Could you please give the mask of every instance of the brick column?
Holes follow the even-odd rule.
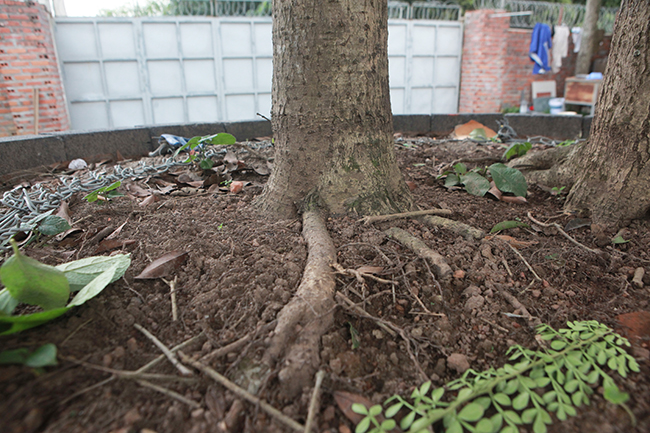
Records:
[[[0,1],[0,136],[29,134],[33,134],[35,121],[34,100],[34,89],[38,89],[38,102],[39,132],[50,132],[68,130],[70,125],[67,110],[64,91],[57,61],[52,32],[51,17],[43,5],[33,2],[20,2],[5,0]]]

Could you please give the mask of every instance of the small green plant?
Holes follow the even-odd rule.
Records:
[[[32,351],[26,348],[7,350],[0,352],[0,365],[5,364],[15,364],[22,365],[33,368],[36,374],[41,374],[43,371],[43,367],[57,365],[57,347],[53,344],[50,343],[43,345]]]
[[[403,409],[408,412],[401,420],[400,427],[411,432],[426,432],[428,427],[441,421],[446,433],[460,433],[467,431],[474,433],[518,433],[520,425],[531,424],[533,433],[545,433],[552,420],[549,412],[553,412],[560,421],[577,414],[576,407],[589,404],[589,396],[594,394],[594,384],[602,383],[605,400],[622,406],[635,422],[633,415],[624,403],[629,399],[629,395],[620,391],[606,369],[613,371],[626,378],[629,372],[639,372],[639,364],[625,350],[629,342],[606,326],[594,321],[568,322],[568,328],[556,330],[545,324],[539,326],[536,331],[549,347],[535,351],[516,345],[507,350],[513,364],[507,364],[500,368],[479,372],[469,369],[462,377],[433,390],[429,381],[414,390],[409,401],[395,395],[385,402],[386,411],[379,404],[369,408],[354,403],[352,410],[364,416],[354,433],[366,433],[372,424],[372,433],[387,433],[391,424],[378,422],[381,412],[388,421]],[[445,393],[452,394],[449,399],[443,399]]]
[[[175,151],[174,156],[178,155],[183,150],[189,149],[189,157],[183,162],[187,163],[197,161],[199,167],[203,170],[210,170],[214,165],[214,161],[206,156],[206,149],[205,145],[209,144],[214,145],[231,145],[236,143],[236,139],[233,135],[226,133],[217,133],[217,134],[205,136],[197,136],[192,138],[184,145]]]
[[[497,224],[490,230],[490,234],[505,230],[520,227],[529,228],[531,227],[527,224],[520,221],[503,221]]]
[[[554,195],[561,195],[565,189],[566,187],[567,186],[563,186],[561,187],[553,187],[551,190],[551,194]]]
[[[507,148],[502,157],[503,160],[508,161],[513,158],[523,156],[532,148],[532,144],[529,142],[514,142]]]
[[[445,181],[445,187],[450,188],[456,186],[463,185],[466,191],[472,195],[483,196],[489,191],[490,187],[489,177],[494,181],[496,186],[501,192],[512,193],[517,196],[525,197],[527,193],[527,184],[523,175],[519,170],[509,167],[501,163],[493,164],[485,169],[476,168],[468,171],[464,163],[458,163],[453,166],[454,172],[445,172],[439,178],[446,176]],[[483,177],[489,173],[488,178]]]
[[[130,255],[117,255],[109,257],[100,256],[87,258],[59,265],[55,267],[43,264],[20,253],[16,241],[10,241],[15,254],[4,262],[0,268],[0,279],[5,286],[0,292],[0,335],[10,334],[41,325],[62,315],[74,307],[82,304],[96,296],[109,284],[121,278],[130,264]],[[42,307],[43,311],[27,314],[13,315],[14,310],[21,303]],[[72,300],[68,302],[71,292],[78,292]]]
[[[109,201],[113,198],[118,197],[123,197],[124,195],[115,190],[121,186],[121,181],[116,181],[110,185],[100,188],[92,192],[83,198],[90,203],[97,201],[104,202]]]
[[[576,141],[574,140],[566,140],[557,144],[558,147],[564,147],[569,146],[575,144]]]

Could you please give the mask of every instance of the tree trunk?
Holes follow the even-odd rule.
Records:
[[[650,208],[650,95],[650,0],[623,0],[615,26],[612,47],[588,143],[579,148],[571,162],[577,174],[576,181],[567,199],[566,208],[570,210],[591,209],[594,223],[610,226],[624,225],[628,220],[646,217]]]
[[[268,216],[284,218],[295,216],[305,197],[316,198],[322,206],[335,213],[355,212],[361,214],[376,214],[411,210],[413,206],[411,195],[398,168],[394,154],[388,80],[387,39],[387,4],[385,0],[275,0],[273,4],[273,28],[274,62],[272,99],[272,120],[276,150],[273,172],[257,204]]]
[[[601,5],[601,0],[587,0],[585,17],[582,29],[582,40],[580,50],[577,57],[575,74],[588,74],[590,71],[591,59],[594,53],[598,19]]]

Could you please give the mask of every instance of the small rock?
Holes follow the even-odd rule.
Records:
[[[474,285],[470,285],[461,293],[465,296],[470,297],[481,294],[481,289],[478,287]]]
[[[399,359],[396,353],[394,352],[390,354],[389,358],[392,363],[397,366],[399,363]]]
[[[634,274],[632,281],[632,283],[638,287],[639,288],[643,288],[644,284],[643,282],[643,278],[645,274],[645,270],[643,267],[639,267],[635,269]]]
[[[123,418],[125,424],[130,425],[132,425],[142,419],[141,415],[140,415],[138,410],[135,408],[133,408],[126,413]]]
[[[201,408],[200,408],[193,410],[191,413],[191,417],[197,419],[203,417],[205,411]]]
[[[439,358],[436,363],[436,365],[434,368],[434,374],[438,375],[438,376],[442,377],[445,375],[446,369],[446,362],[445,358]]]
[[[140,430],[140,433],[157,433],[156,431],[149,429],[145,428]]]
[[[452,328],[448,318],[445,316],[436,322],[436,323],[440,330],[443,331],[450,331],[451,329]]]
[[[126,345],[129,352],[134,352],[138,350],[138,344],[136,339],[132,337],[128,340]]]
[[[539,298],[541,295],[541,291],[536,289],[535,289],[531,291],[532,296],[535,298]]]
[[[470,368],[470,366],[466,356],[462,354],[456,353],[452,353],[447,359],[447,367],[451,369],[456,371],[461,374]]]
[[[474,295],[467,300],[465,305],[465,309],[469,311],[476,310],[480,309],[485,303],[485,299],[482,296],[478,295]]]
[[[566,296],[571,297],[575,296],[577,294],[572,290],[567,290],[565,293]]]
[[[111,354],[105,354],[102,360],[102,364],[103,366],[108,368],[112,364],[113,358]]]
[[[331,405],[327,407],[323,413],[323,421],[328,422],[333,420],[335,416],[335,406]]]
[[[410,331],[412,337],[417,338],[421,338],[423,334],[423,329],[419,327],[412,329],[411,332]]]
[[[466,274],[464,270],[456,270],[453,275],[453,278],[458,279],[462,279],[464,278]]]
[[[336,358],[330,360],[329,365],[331,369],[334,374],[339,375],[342,373],[343,369],[342,361],[338,358]]]
[[[372,331],[372,335],[377,339],[380,340],[384,338],[384,334],[381,330],[377,329],[376,329]]]

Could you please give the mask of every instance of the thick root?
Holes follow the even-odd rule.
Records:
[[[320,363],[319,350],[320,338],[329,329],[333,322],[333,316],[335,281],[332,269],[330,265],[336,261],[336,250],[325,226],[325,221],[318,210],[310,210],[303,214],[303,235],[308,245],[308,258],[302,280],[292,300],[278,314],[276,330],[264,359],[265,364],[271,367],[284,355],[284,359],[278,377],[281,384],[280,397],[286,400],[294,399],[304,387],[308,387]]]
[[[528,183],[540,184],[549,187],[560,187],[564,186],[568,189],[572,186],[575,181],[576,168],[572,163],[574,155],[581,145],[573,145],[565,147],[558,147],[538,152],[529,153],[522,157],[514,159],[508,165],[521,171],[524,175]]]

